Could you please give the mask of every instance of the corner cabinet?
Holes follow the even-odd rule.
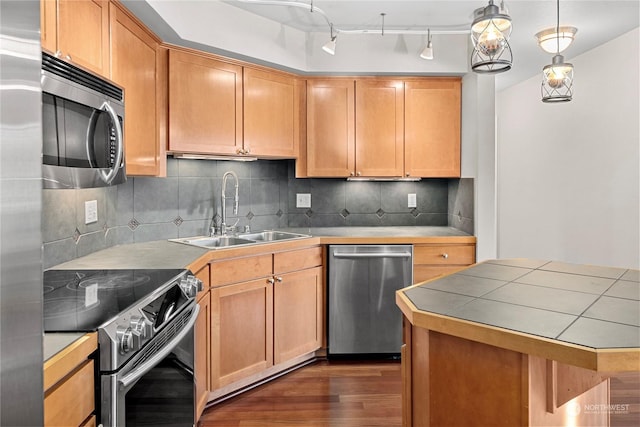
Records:
[[[160,141],[160,122],[167,113],[161,108],[160,101],[166,88],[161,85],[162,77],[166,72],[162,66],[159,50],[159,40],[130,14],[114,2],[110,4],[111,52],[111,79],[125,89],[125,159],[127,175],[161,176],[166,164],[166,152]]]
[[[364,79],[328,78],[307,80],[306,105],[306,143],[301,150],[302,155],[296,170],[298,177],[460,177],[461,87],[461,78],[426,77],[389,79],[375,78]]]
[[[258,377],[268,369],[319,349],[322,343],[323,326],[323,248],[318,246],[282,252],[267,253],[241,258],[226,259],[212,262],[211,267],[212,286],[211,293],[211,384],[212,390],[228,387],[253,377]]]
[[[109,0],[41,0],[41,40],[42,48],[66,61],[95,72],[105,77],[109,78]]]

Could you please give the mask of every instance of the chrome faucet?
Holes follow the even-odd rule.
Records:
[[[234,229],[240,218],[237,218],[235,223],[230,226],[227,225],[226,202],[226,187],[229,176],[233,177],[235,181],[235,186],[234,201],[233,214],[237,215],[239,206],[239,196],[238,192],[239,184],[238,177],[236,173],[232,171],[228,171],[224,173],[222,181],[221,202],[222,208],[221,231],[221,235],[226,235],[227,231]]]

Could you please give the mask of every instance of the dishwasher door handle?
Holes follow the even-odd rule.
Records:
[[[390,252],[368,253],[348,253],[334,252],[333,255],[336,258],[411,258],[412,254],[409,252]]]

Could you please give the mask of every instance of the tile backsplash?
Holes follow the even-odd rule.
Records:
[[[237,227],[249,226],[253,230],[288,227],[450,225],[473,235],[473,179],[427,179],[417,182],[348,182],[343,179],[295,179],[294,162],[287,160],[262,160],[254,162],[192,160],[168,158],[167,178],[130,177],[125,184],[107,188],[68,190],[43,190],[42,224],[45,268],[115,245],[207,234],[213,221],[220,222],[222,177],[227,170],[235,171],[239,178],[239,208],[237,217],[233,213],[231,200],[227,200],[227,215],[230,223],[237,221]],[[96,199],[98,206],[98,222],[85,224],[84,202]],[[296,208],[296,193],[311,193],[311,208]],[[407,208],[408,193],[416,193],[417,208]],[[232,196],[234,183],[232,178],[227,182],[227,195]]]

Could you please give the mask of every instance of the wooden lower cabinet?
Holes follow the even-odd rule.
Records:
[[[322,303],[323,299],[322,274],[323,269],[318,267],[293,273],[285,274],[276,278],[274,294],[274,363],[277,364],[320,348],[322,340]]]
[[[212,389],[223,387],[251,375],[259,372],[273,365],[273,348],[272,344],[273,330],[272,322],[273,312],[273,288],[266,278],[212,289],[211,293],[212,325],[211,355],[212,367],[211,379]]]
[[[229,389],[258,377],[271,368],[276,371],[279,365],[308,354],[320,348],[322,344],[324,315],[324,290],[323,248],[319,246],[276,253],[259,254],[254,256],[216,261],[211,264],[212,286],[211,291],[211,392],[223,388]],[[244,281],[222,285],[221,280],[229,281],[233,277]],[[268,274],[258,278],[248,278],[257,271]],[[266,271],[266,264],[270,270]]]
[[[194,327],[194,374],[196,393],[196,424],[203,411],[208,401],[208,393],[211,388],[210,381],[211,357],[210,349],[211,329],[211,309],[209,283],[210,285],[210,271],[209,264],[196,273],[196,277],[200,279],[203,283],[203,290],[196,297],[200,311]]]
[[[95,425],[95,391],[94,387],[95,371],[94,360],[88,358],[97,348],[97,333],[92,333],[84,336],[45,362],[44,367],[44,426],[88,426]]]
[[[476,258],[475,253],[476,248],[474,243],[466,243],[456,244],[453,243],[449,244],[418,244],[414,245],[414,284],[432,279],[442,275],[453,273],[474,263]]]

